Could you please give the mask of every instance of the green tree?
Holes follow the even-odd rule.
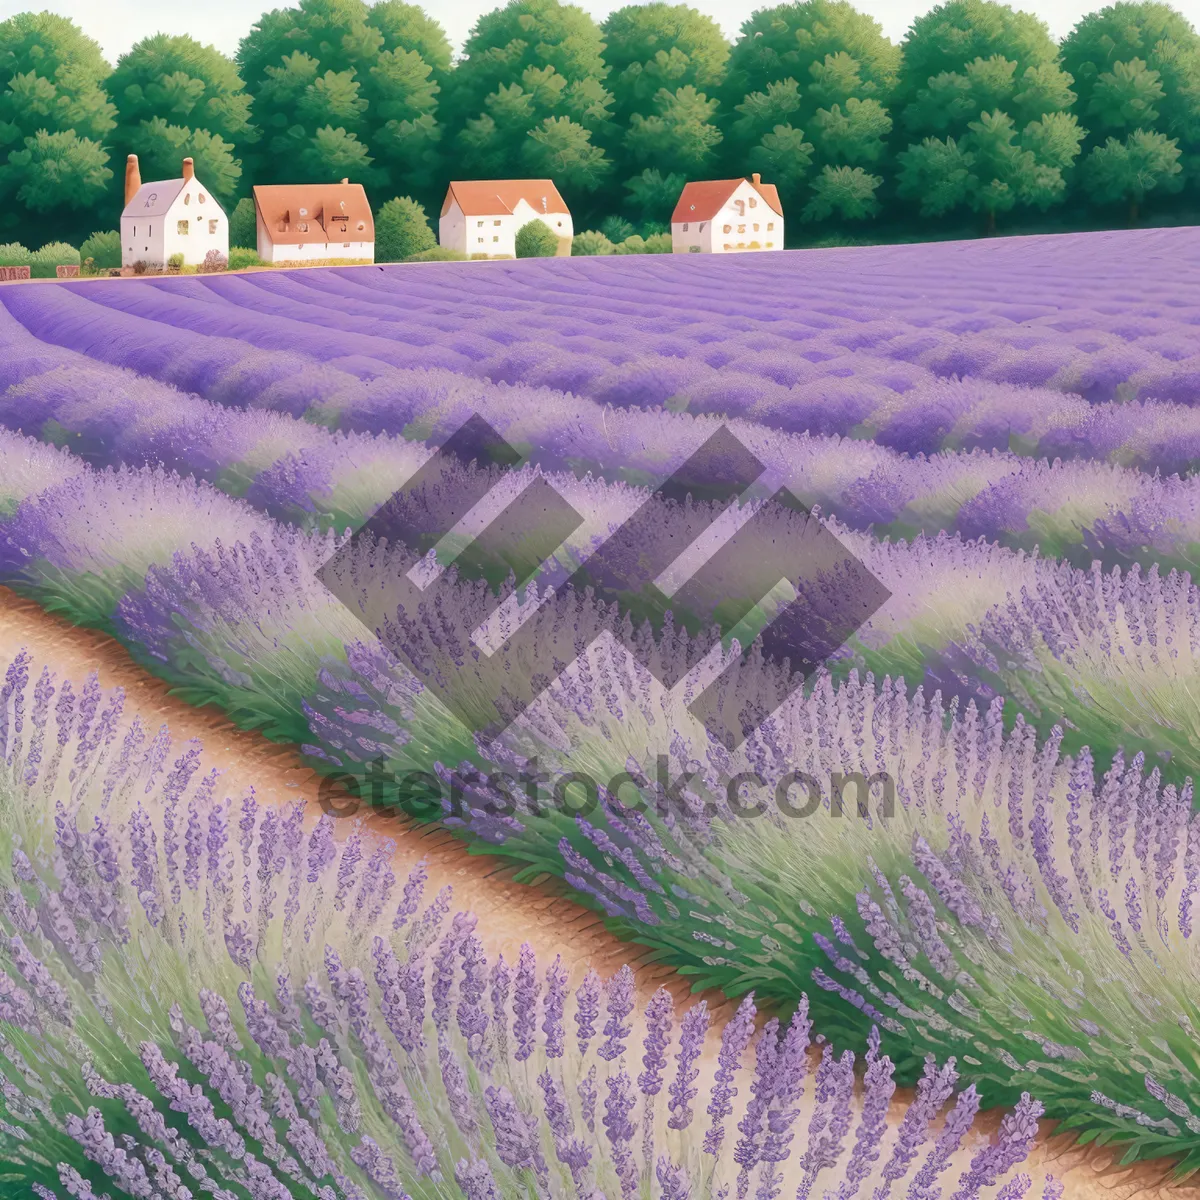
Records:
[[[1071,110],[1075,100],[1070,77],[1058,63],[1058,50],[1041,20],[990,0],[949,0],[915,21],[904,44],[904,59],[897,90],[897,104],[903,103],[903,132],[910,145],[898,155],[900,196],[914,201],[923,217],[941,216],[963,207],[984,215],[989,232],[995,228],[997,216],[1019,206],[1045,209],[1063,199],[1084,133]]]
[[[1093,198],[1100,203],[1124,203],[1128,205],[1128,217],[1131,224],[1136,222],[1146,197],[1152,190],[1160,193],[1178,191],[1182,186],[1179,146],[1160,132],[1138,129],[1122,141],[1110,136],[1103,146],[1096,147],[1084,162],[1084,182]]]
[[[712,95],[723,83],[730,47],[715,20],[686,5],[658,3],[628,5],[611,13],[602,26],[605,60],[610,69],[609,86],[613,93],[617,120],[624,124],[634,112],[645,112],[661,88],[673,91],[687,85]]]
[[[823,208],[814,189],[827,175],[826,168],[883,166],[893,123],[889,108],[900,65],[899,49],[885,37],[878,23],[842,0],[811,0],[807,3],[784,4],[757,13],[742,26],[742,33],[731,54],[725,91],[730,111],[723,158],[727,173],[734,176],[757,171],[778,187],[786,213],[817,200],[816,212]],[[820,183],[820,196],[826,196],[830,183]]]
[[[801,215],[805,221],[822,221],[836,216],[840,221],[862,220],[876,216],[880,207],[876,192],[882,182],[882,177],[867,173],[862,167],[835,167],[825,166],[813,182],[811,199]]]
[[[654,97],[652,116],[634,113],[624,137],[624,144],[634,162],[642,166],[655,165],[668,171],[677,171],[687,176],[694,176],[705,171],[715,159],[715,151],[724,136],[712,120],[719,103],[689,84],[672,92],[663,87]]]
[[[234,63],[212,47],[206,47],[189,37],[157,34],[138,43],[121,58],[106,85],[117,109],[122,151],[138,153],[144,179],[177,177],[181,157],[192,156],[199,176],[220,200],[229,205],[239,187],[242,173],[239,151],[256,140],[257,134],[250,122],[250,96],[246,93]]]
[[[253,98],[252,115],[262,134],[255,152],[254,178],[262,183],[293,180],[298,167],[311,179],[337,179],[348,175],[372,188],[406,188],[429,198],[440,183],[439,159],[442,131],[437,114],[441,83],[450,66],[450,47],[441,28],[416,6],[389,0],[370,8],[360,0],[301,0],[297,7],[267,12],[239,46],[238,64]]]
[[[572,242],[572,256],[596,256],[611,255],[614,251],[613,243],[601,232],[593,230],[586,230],[574,235]]]
[[[410,197],[389,199],[375,214],[375,259],[379,262],[401,262],[413,255],[432,249],[437,243],[424,208]]]
[[[565,116],[547,118],[530,130],[522,146],[522,163],[529,176],[550,178],[570,192],[594,192],[611,172],[612,166],[602,148],[591,144],[591,131]]]
[[[105,142],[114,125],[114,110],[102,83],[111,72],[97,45],[67,19],[46,12],[20,14],[0,23],[0,232],[26,226],[34,213],[41,228],[52,235],[78,239],[84,235],[83,221],[91,222],[112,178]]]
[[[257,221],[254,201],[249,197],[243,197],[231,212],[229,220],[229,243],[231,247],[257,248]]]
[[[80,248],[81,261],[91,258],[96,269],[118,268],[122,265],[121,239],[118,231],[113,230],[94,233],[84,240]]]
[[[645,168],[642,173],[627,181],[624,186],[629,194],[624,206],[640,223],[653,222],[666,226],[687,180],[682,173],[670,173],[664,176],[659,168]]]
[[[538,218],[525,224],[518,230],[515,240],[516,258],[545,257],[554,257],[558,252],[558,237],[551,228]]]

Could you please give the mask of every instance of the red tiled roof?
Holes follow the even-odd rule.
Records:
[[[490,216],[507,213],[511,214],[522,198],[537,212],[570,214],[568,209],[551,179],[451,181],[440,214],[446,215],[452,201],[456,201],[465,216]]]
[[[359,184],[338,183],[264,186],[254,186],[253,191],[256,208],[272,241],[289,245],[335,242],[374,242],[373,215],[363,187]]]
[[[671,218],[672,223],[711,220],[720,210],[738,186],[744,182],[749,182],[774,212],[783,216],[776,186],[742,178],[732,179],[689,182],[684,187]]]

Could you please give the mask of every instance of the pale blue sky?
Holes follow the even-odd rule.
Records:
[[[71,17],[91,36],[97,40],[112,63],[138,39],[155,32],[187,34],[230,54],[264,8],[284,6],[267,0],[194,0],[190,3],[165,3],[159,0],[0,0],[0,19],[31,8],[46,9]],[[459,48],[479,15],[497,6],[496,0],[431,0],[424,6],[442,22],[455,46]],[[932,6],[933,0],[856,0],[857,7],[876,17],[888,35],[898,42],[915,16]],[[1036,0],[1023,6],[1043,17],[1056,37],[1062,37],[1083,14],[1103,5],[1104,0]],[[714,16],[729,37],[735,37],[742,22],[754,11],[768,5],[764,0],[689,0],[693,6]],[[602,0],[575,0],[599,19],[622,4]],[[1175,6],[1200,25],[1200,0],[1176,0]]]

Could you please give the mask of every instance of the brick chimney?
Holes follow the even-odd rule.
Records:
[[[754,172],[751,178],[752,184],[756,187],[760,186],[761,181],[761,177],[760,173]]]
[[[185,182],[191,180],[194,176],[194,165],[192,157],[185,157],[182,161],[182,176]]]
[[[127,206],[141,187],[141,180],[137,154],[128,154],[125,175],[125,203]]]

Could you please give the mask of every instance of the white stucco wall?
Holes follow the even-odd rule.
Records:
[[[465,218],[456,201],[452,201],[448,211],[439,219],[439,245],[455,250],[468,256],[470,252],[467,246],[467,230]]]
[[[357,259],[374,261],[374,241],[347,242],[289,243],[285,241],[275,242],[266,237],[264,231],[259,229],[259,257],[265,262],[298,262],[329,259]]]
[[[687,222],[688,231],[684,232],[682,222],[672,223],[672,248],[674,253],[689,253],[692,245],[699,245],[703,253],[728,253],[755,250],[779,250],[784,248],[784,220],[764,200],[749,181],[742,181],[710,222]]]
[[[181,252],[185,265],[198,265],[204,262],[207,252],[216,249],[227,258],[229,247],[228,219],[222,207],[196,177],[186,183],[164,214],[149,216],[121,216],[122,264],[130,267],[140,260],[153,268],[162,269],[173,255]],[[180,228],[186,222],[186,233]]]

